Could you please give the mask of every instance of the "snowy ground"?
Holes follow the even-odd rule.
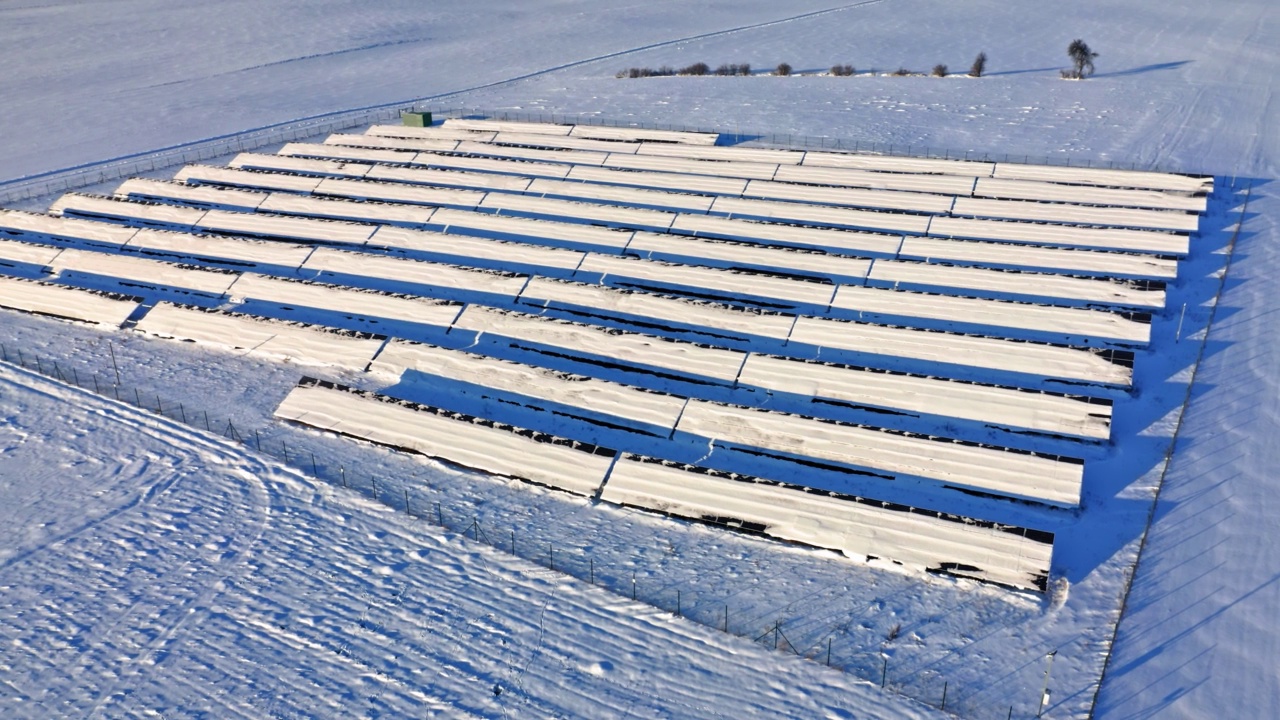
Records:
[[[409,6],[371,12],[349,3],[255,6],[251,23],[232,12],[165,8],[138,1],[129,8],[49,4],[4,9],[5,51],[28,69],[2,79],[7,142],[0,143],[0,176],[13,177],[326,111],[451,93],[650,44],[664,45],[441,99],[440,104],[708,127],[744,134],[765,131],[985,153],[1016,153],[1245,176],[1256,188],[1157,518],[1099,705],[1100,717],[1201,716],[1251,697],[1241,716],[1264,716],[1277,697],[1275,677],[1252,670],[1268,666],[1276,636],[1265,631],[1276,596],[1274,553],[1249,533],[1270,520],[1264,483],[1273,458],[1275,369],[1266,312],[1277,206],[1270,186],[1279,156],[1274,135],[1275,17],[1261,1],[1223,8],[1185,4],[1156,16],[1135,2],[1088,12],[1065,31],[1053,4],[865,3],[806,19],[669,43],[831,6],[814,3],[780,12],[764,2],[704,9],[671,2],[599,11],[600,3],[556,3],[552,15],[514,5],[479,17],[459,3],[427,19]],[[349,514],[357,529],[307,547],[344,547],[332,563],[358,574],[371,566],[349,544],[373,531],[410,539],[363,549],[365,554],[409,557],[432,539],[419,524],[392,533],[379,506],[327,499],[330,489],[185,431],[143,420],[128,411],[8,370],[2,403],[18,434],[0,457],[7,491],[22,497],[15,549],[0,572],[5,586],[35,588],[24,558],[66,551],[62,585],[40,564],[41,592],[4,596],[27,621],[8,626],[5,634],[39,648],[24,663],[4,662],[19,715],[88,714],[97,702],[108,717],[157,707],[194,715],[226,686],[244,701],[248,682],[270,687],[314,681],[308,698],[338,697],[366,714],[420,712],[432,701],[412,698],[412,663],[386,663],[382,627],[413,648],[424,630],[397,610],[395,562],[392,574],[289,595],[313,621],[240,632],[234,618],[268,616],[272,595],[245,579],[217,605],[180,579],[218,554],[155,519],[185,509],[215,507],[228,525],[199,530],[233,545],[252,533],[251,510],[276,504],[308,541],[330,531],[319,519]],[[595,508],[588,522],[655,541],[629,555],[601,540],[602,565],[636,563],[666,588],[711,585],[702,621],[711,625],[729,587],[762,588],[742,604],[764,630],[775,608],[797,603],[813,627],[805,647],[816,648],[842,621],[850,632],[841,662],[872,678],[881,650],[903,666],[900,689],[917,697],[937,697],[944,676],[964,688],[949,701],[965,716],[1033,712],[1044,651],[1059,648],[1054,715],[1087,714],[1121,582],[1138,544],[1138,532],[1126,530],[1096,546],[1102,556],[1061,560],[1075,586],[1063,611],[991,589],[865,570],[843,561],[621,513],[601,521]],[[527,714],[584,715],[583,707],[635,702],[639,714],[699,716],[710,713],[812,716],[821,711],[818,696],[853,682],[808,663],[793,671],[778,698],[739,697],[732,689],[760,682],[751,670],[792,662],[769,654],[726,668],[714,647],[757,656],[751,645],[714,634],[697,672],[719,673],[687,701],[615,688],[609,678],[635,667],[574,653],[540,677],[541,689],[494,698],[488,685],[506,678],[500,660],[476,661],[468,638],[530,637],[526,610],[506,604],[495,632],[449,628],[456,652],[433,651],[417,665],[433,672],[465,662],[442,701],[485,717],[503,714],[501,702],[529,702]],[[130,383],[174,398],[201,395],[209,412],[258,428],[298,371],[155,348],[138,338],[118,338]],[[925,69],[940,61],[962,71],[979,49],[991,56],[989,79],[773,77],[616,80],[614,72],[632,65],[744,62],[764,69],[784,60],[807,72],[841,61],[876,70]],[[110,529],[56,539],[86,503],[59,506],[49,484],[76,478],[42,469],[62,457],[81,459],[82,479],[65,493],[116,493],[114,504],[149,510],[142,487],[190,488],[181,473],[221,457],[226,481],[150,515],[100,511]],[[348,664],[327,668],[320,596],[370,594],[366,607],[381,618],[356,658],[393,678],[378,703]],[[3,341],[105,372],[99,335],[45,321],[5,316]],[[564,500],[528,489],[449,477],[432,468],[431,479],[467,514],[492,509],[510,525],[510,493],[530,494],[552,516],[565,516]],[[202,641],[146,603],[180,604],[225,632],[195,657],[223,669],[196,671],[161,652],[169,627],[186,648]],[[228,670],[212,660],[244,647],[243,657],[304,659],[310,669],[284,683],[260,667],[231,669],[216,690],[182,682]],[[645,610],[567,628],[563,635],[594,644],[605,624],[628,628],[624,641],[652,651],[678,641],[644,626]],[[1067,36],[1082,36],[1101,52],[1099,76],[1082,84],[1057,80]],[[634,663],[660,678],[632,679],[687,699],[680,662],[667,655]],[[422,468],[363,449],[350,461],[373,473],[411,477]],[[917,712],[904,702],[854,696],[837,706],[852,716]],[[287,577],[302,539],[281,532],[262,565]],[[1221,255],[1187,283],[1194,329],[1208,317],[1205,276],[1221,267]],[[456,560],[463,577],[476,578],[485,563],[517,562],[469,545]],[[1224,200],[1210,226],[1209,248],[1225,246],[1238,204]],[[579,524],[557,534],[530,509],[520,530],[542,539],[587,537]],[[1158,467],[1118,495],[1140,519]],[[592,614],[617,605],[618,597],[574,589]],[[579,667],[588,701],[554,689]],[[339,630],[358,627],[362,610],[328,614]],[[273,478],[253,495],[234,467]],[[738,557],[708,584],[708,557]],[[501,585],[473,580],[467,596],[503,592]],[[139,578],[149,571],[168,579],[153,596]],[[282,700],[274,712],[287,715],[319,706]],[[1171,368],[1171,397],[1190,369],[1186,363]],[[179,566],[116,555],[147,550]],[[306,29],[281,38],[272,30],[286,19]],[[1145,418],[1134,433],[1153,423],[1167,432],[1175,417]],[[888,631],[901,620],[904,641],[885,648]],[[482,47],[480,38],[519,35],[521,41]],[[80,419],[77,430],[60,429],[56,417]],[[223,606],[241,602],[251,608],[241,617]],[[327,465],[350,446],[333,443]],[[1103,501],[1118,487],[1095,483]],[[68,613],[89,627],[68,631]],[[519,563],[498,576],[523,577]],[[459,547],[456,536],[432,546]]]

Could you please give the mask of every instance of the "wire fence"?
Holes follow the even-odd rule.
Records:
[[[278,460],[321,481],[356,492],[412,518],[621,596],[713,629],[850,674],[883,689],[939,709],[970,716],[976,708],[989,715],[999,709],[1000,718],[1040,717],[1045,702],[1039,695],[1021,706],[956,705],[956,686],[934,671],[912,667],[895,670],[890,655],[848,643],[839,627],[818,627],[799,618],[761,617],[758,603],[739,602],[739,614],[728,596],[711,599],[700,589],[641,577],[636,560],[601,562],[592,554],[590,538],[578,545],[528,538],[515,522],[506,525],[454,507],[442,493],[389,480],[318,460],[314,452],[280,438],[263,440],[268,429],[237,426],[233,420],[124,382],[109,344],[111,366],[88,370],[63,359],[62,363],[0,343],[0,360],[57,381],[77,387],[237,443]],[[706,519],[704,523],[741,533],[742,527]],[[895,640],[901,625],[891,628],[887,640]]]
[[[477,108],[436,108],[417,103],[403,103],[323,115],[249,130],[243,132],[43,173],[0,183],[0,204],[12,204],[139,175],[274,145],[305,140],[329,133],[398,120],[402,113],[411,111],[430,112],[434,118],[483,118],[507,121],[570,124],[719,134],[724,144],[744,143],[771,147],[861,153],[889,156],[1117,169],[1138,169],[1137,164],[1079,158],[965,151],[914,144],[884,143],[819,136],[749,131],[737,128],[730,134],[723,129],[676,124],[617,121],[592,115],[502,111]],[[1141,169],[1160,171],[1156,166]]]

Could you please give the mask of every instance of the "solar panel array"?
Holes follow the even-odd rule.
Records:
[[[273,155],[242,153],[226,167],[186,166],[170,181],[129,179],[111,197],[68,193],[43,214],[0,210],[0,306],[118,328],[135,318],[134,331],[400,380],[384,396],[306,378],[276,410],[280,418],[602,500],[699,520],[714,520],[775,537],[1023,588],[1044,589],[1051,561],[1053,534],[996,521],[1010,504],[1071,511],[1080,507],[1091,446],[1109,440],[1113,403],[1128,397],[1136,361],[1204,212],[1213,179],[1163,174],[720,146],[711,134],[450,119],[435,128],[380,126],[310,144],[289,144]]]

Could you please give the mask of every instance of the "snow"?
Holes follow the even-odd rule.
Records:
[[[1119,254],[1130,278],[1168,272],[1170,254],[1188,258],[1152,326],[1152,348],[1135,357],[1134,399],[1115,394],[1114,445],[1089,450],[1080,515],[1004,509],[1004,521],[1055,531],[1054,573],[1071,581],[1069,596],[1043,603],[963,581],[940,581],[695,528],[593,507],[592,513],[528,490],[548,515],[521,527],[548,534],[559,519],[597,514],[626,531],[592,542],[598,550],[641,547],[634,537],[683,538],[668,555],[700,558],[666,588],[758,592],[753,638],[772,625],[761,608],[795,608],[801,646],[817,650],[836,626],[841,662],[878,685],[881,658],[889,660],[889,686],[937,706],[944,678],[951,681],[947,709],[972,718],[1036,715],[1046,652],[1056,650],[1047,717],[1087,717],[1118,618],[1120,631],[1098,698],[1097,716],[1268,716],[1280,695],[1272,672],[1276,565],[1266,488],[1275,459],[1273,300],[1276,162],[1274,12],[1260,0],[1225,6],[1177,2],[1160,14],[1130,0],[1077,13],[1066,32],[1053,3],[793,5],[559,2],[554,5],[367,7],[335,0],[301,10],[287,3],[168,7],[145,0],[133,7],[48,3],[6,9],[0,33],[17,60],[3,79],[6,175],[25,175],[344,108],[432,95],[428,103],[486,108],[529,118],[558,116],[705,128],[739,139],[767,136],[981,159],[996,179],[1059,183],[1065,188],[1159,187],[1165,193],[1213,193],[1196,234],[936,218],[929,235],[1150,254],[1150,262]],[[325,483],[181,426],[5,366],[3,461],[27,480],[4,483],[18,561],[3,565],[4,630],[19,660],[6,659],[6,713],[17,716],[171,714],[311,715],[504,714],[536,716],[924,716],[928,710],[835,673],[677,621],[490,551],[394,522],[384,505],[338,498],[336,472]],[[290,367],[8,312],[0,326],[5,345],[102,372],[109,339],[134,383],[238,413],[268,430],[270,411],[297,379]],[[614,79],[620,66],[731,60],[766,68],[784,58],[802,70],[799,77]],[[961,68],[978,48],[993,57],[984,79],[886,78],[884,70],[942,60]],[[1075,84],[1056,79],[1063,43],[1077,34],[1104,52],[1099,76]],[[349,467],[389,468],[395,456],[291,429],[287,440],[327,447]],[[84,248],[70,226],[27,215],[13,237]],[[199,549],[203,541],[241,552],[254,537],[255,572],[222,573]],[[1175,428],[1178,437],[1124,617],[1119,608]],[[1255,186],[1220,306],[1214,302],[1245,185]],[[467,474],[477,512],[512,489]],[[541,662],[503,663],[485,650],[505,640]],[[1187,173],[1179,177],[1112,173],[1107,163]],[[116,248],[137,230],[89,222]],[[834,60],[857,62],[857,78],[819,75]],[[441,564],[396,562],[427,545]],[[861,39],[850,58],[832,58],[832,48],[847,47],[851,27]],[[880,237],[890,258],[916,238]],[[430,481],[444,487],[459,474],[432,467]],[[1073,167],[1019,165],[1024,153]],[[956,241],[956,253],[1001,250]],[[90,533],[59,535],[103,516]],[[172,482],[177,472],[198,473],[200,482]],[[187,608],[197,611],[189,624],[170,622]],[[319,183],[287,177],[303,193]]]
[[[23,312],[34,313],[104,325],[117,329],[138,309],[139,302],[121,297],[76,290],[55,285],[16,278],[0,278],[0,307]]]
[[[210,345],[225,349],[242,350],[250,355],[311,365],[332,366],[359,371],[368,366],[383,344],[383,338],[355,336],[317,327],[160,302],[135,325],[137,331],[159,337]]]
[[[1034,589],[1038,578],[1047,574],[1052,544],[1031,540],[999,529],[969,525],[962,518],[946,517],[849,501],[756,482],[749,478],[729,478],[627,456],[614,465],[601,497],[607,501],[649,508],[694,519],[729,511],[732,517],[765,525],[767,534],[824,547],[838,547],[848,555],[892,556],[895,561],[921,569],[957,565],[987,568],[973,576],[1013,586]],[[957,573],[963,575],[973,572],[958,568]]]
[[[921,438],[897,435],[878,429],[843,426],[813,419],[746,408],[726,407],[691,399],[681,416],[676,431],[698,436],[720,443],[776,451],[800,458],[884,472],[879,477],[892,482],[913,477],[934,480],[943,488],[959,487],[1067,507],[1078,504],[1083,464]],[[838,490],[830,485],[821,489]]]
[[[492,474],[522,479],[583,495],[593,495],[603,483],[614,456],[613,451],[595,452],[565,444],[555,444],[521,434],[518,429],[473,422],[469,418],[452,416],[355,393],[343,388],[303,385],[291,392],[275,411],[277,417],[329,431],[419,453]]]

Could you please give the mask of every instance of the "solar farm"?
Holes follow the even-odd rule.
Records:
[[[455,118],[427,128],[384,124],[266,153],[240,153],[225,166],[187,165],[169,179],[134,178],[107,194],[67,193],[42,213],[0,209],[0,307],[216,348],[241,348],[262,360],[350,370],[351,385],[306,376],[274,411],[280,420],[613,504],[895,564],[1037,593],[1049,588],[1057,524],[1082,513],[1094,466],[1112,448],[1114,415],[1144,401],[1135,370],[1149,357],[1153,328],[1173,328],[1167,290],[1193,246],[1214,190],[1212,178],[1151,172],[724,145],[713,133]]]

